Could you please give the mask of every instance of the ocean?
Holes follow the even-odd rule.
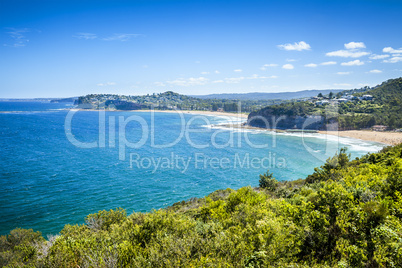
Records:
[[[0,149],[1,154],[0,177],[0,235],[6,234],[16,227],[29,228],[40,231],[45,235],[59,233],[65,224],[83,224],[86,215],[102,210],[107,210],[119,207],[126,209],[128,214],[134,212],[146,212],[166,207],[174,203],[194,197],[203,197],[216,190],[230,188],[237,189],[247,185],[258,186],[259,175],[269,170],[279,180],[292,180],[304,178],[342,147],[347,147],[353,158],[382,149],[382,144],[318,134],[284,133],[275,133],[267,131],[230,129],[221,125],[242,122],[239,118],[176,113],[126,112],[122,111],[106,112],[69,110],[72,104],[39,102],[0,102]]]

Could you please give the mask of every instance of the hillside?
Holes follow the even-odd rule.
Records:
[[[344,148],[304,180],[277,182],[268,172],[260,176],[260,188],[245,187],[236,191],[229,189],[216,191],[204,198],[179,202],[168,208],[148,213],[134,213],[129,216],[121,209],[102,211],[87,216],[85,225],[66,225],[59,235],[50,237],[46,241],[38,231],[15,229],[9,235],[0,237],[0,265],[7,267],[27,265],[38,267],[402,267],[402,144],[395,147],[388,147],[377,153],[370,154],[351,161]]]
[[[79,97],[76,103],[80,108],[85,109],[131,110],[147,109],[168,110],[187,110],[216,111],[220,109],[227,112],[236,112],[240,108],[242,112],[249,112],[263,107],[268,105],[277,104],[283,102],[282,100],[247,100],[241,101],[240,106],[238,102],[227,99],[201,99],[179,94],[171,91],[157,94],[149,94],[141,96],[113,95],[115,94],[92,94]]]
[[[254,112],[250,113],[248,123],[252,126],[273,128],[272,126],[279,128],[300,128],[322,130],[330,128],[337,122],[340,130],[345,130],[369,128],[375,125],[386,125],[389,129],[402,128],[402,78],[388,80],[373,88],[352,91],[346,91],[335,94],[336,96],[311,99],[307,101],[297,102],[290,102],[269,106]],[[304,124],[307,120],[315,123]],[[275,122],[281,117],[281,119],[276,125]]]
[[[331,93],[329,92],[337,93],[343,91],[339,89],[333,89],[331,90],[306,90],[294,92],[267,93],[262,92],[244,93],[228,93],[220,94],[198,95],[191,95],[194,97],[201,99],[217,99],[240,100],[267,100],[272,99],[289,100],[294,99],[307,98],[315,96],[320,93],[324,94],[323,95]]]

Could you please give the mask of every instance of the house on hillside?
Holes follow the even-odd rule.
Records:
[[[345,98],[340,98],[335,100],[335,101],[339,103],[345,103],[349,101],[351,101]]]
[[[388,127],[384,125],[374,125],[373,127],[372,125],[372,130],[375,131],[383,131],[387,130]]]
[[[373,100],[373,96],[371,95],[363,95],[361,98],[361,100]]]
[[[358,98],[352,95],[349,95],[345,97],[347,100],[357,100]]]
[[[319,106],[327,104],[330,102],[327,100],[321,100],[323,101],[318,101],[314,104],[319,105],[321,105]]]

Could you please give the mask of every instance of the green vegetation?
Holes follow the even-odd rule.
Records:
[[[331,92],[336,93],[343,91],[338,89],[332,89],[330,90],[305,90],[293,92],[284,92],[270,93],[262,92],[240,93],[223,93],[219,94],[199,95],[192,95],[195,97],[202,99],[223,99],[238,100],[242,101],[247,100],[253,100],[274,99],[287,100],[308,98],[315,96],[320,93],[323,94],[327,94]]]
[[[140,96],[110,95],[112,94],[93,94],[79,97],[76,103],[82,108],[92,109],[127,110],[150,109],[152,108],[158,110],[171,110],[175,109],[182,110],[200,110],[217,111],[218,109],[222,109],[227,112],[237,112],[240,108],[242,112],[249,112],[270,105],[283,102],[280,100],[243,100],[239,103],[237,100],[221,99],[201,99],[175,93],[171,91],[168,91],[164,93]]]
[[[389,80],[373,88],[364,87],[363,89],[346,91],[337,94],[337,98],[342,98],[348,95],[356,97],[354,100],[351,99],[346,102],[340,102],[333,98],[334,94],[329,94],[327,103],[319,105],[313,101],[296,101],[283,103],[266,107],[250,114],[249,118],[256,116],[262,116],[268,119],[268,122],[282,115],[293,117],[299,116],[304,117],[314,115],[323,116],[323,122],[330,123],[338,122],[340,130],[344,130],[369,128],[375,125],[386,125],[391,129],[402,128],[402,78]],[[255,122],[251,122],[251,125],[258,126],[265,125],[257,119]],[[371,95],[374,100],[363,100],[362,95]],[[288,120],[290,125],[295,125],[294,121]],[[313,126],[323,128],[323,125],[318,124]],[[337,110],[335,110],[335,103],[339,104]],[[319,94],[318,97],[323,99],[323,95]]]
[[[0,237],[0,265],[7,267],[115,267],[402,267],[402,145],[384,148],[381,152],[371,154],[352,160],[344,148],[304,180],[277,182],[269,172],[260,176],[260,188],[245,187],[236,191],[229,189],[215,191],[205,198],[179,202],[167,208],[147,213],[134,213],[129,216],[121,209],[100,212],[89,215],[83,225],[66,225],[59,235],[46,240],[37,232],[31,230],[15,229],[9,235]]]

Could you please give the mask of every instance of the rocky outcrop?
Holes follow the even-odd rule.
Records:
[[[294,129],[317,130],[322,130],[327,129],[327,122],[332,124],[335,122],[328,122],[324,116],[316,115],[276,115],[270,114],[268,110],[260,110],[260,111],[249,113],[247,124],[251,126],[256,127],[271,129]]]

